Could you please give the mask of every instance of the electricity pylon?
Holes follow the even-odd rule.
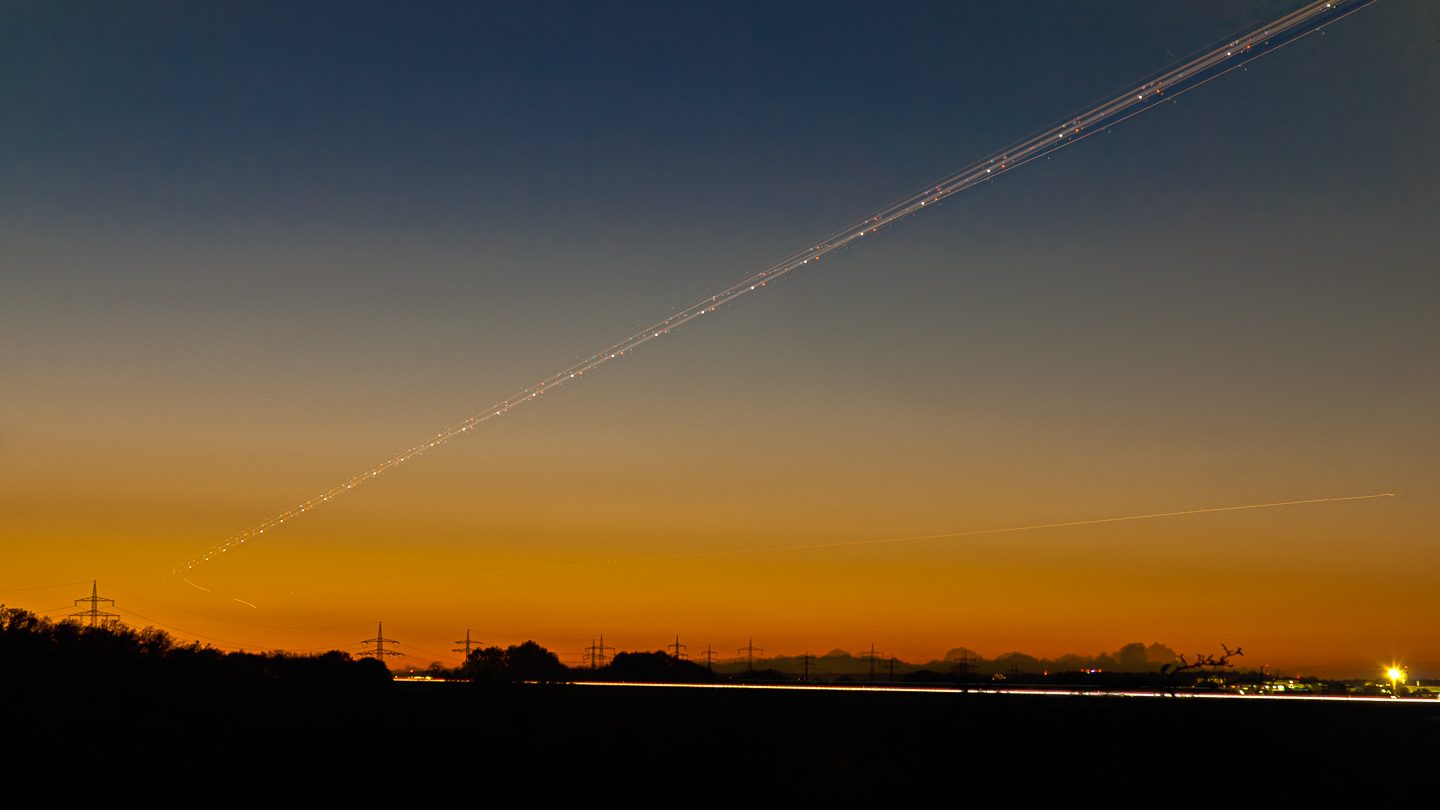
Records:
[[[70,615],[69,618],[83,619],[90,627],[118,624],[120,617],[116,614],[99,611],[99,603],[108,602],[112,607],[116,602],[112,599],[98,597],[98,583],[92,579],[92,596],[88,598],[78,599],[73,602],[78,606],[83,602],[90,603],[90,608],[85,611]]]
[[[699,654],[701,658],[706,664],[709,669],[713,670],[713,664],[717,658],[716,654],[707,643],[707,649],[703,652]]]
[[[737,651],[742,659],[747,661],[748,667],[748,671],[754,671],[754,664],[756,660],[763,660],[758,658],[756,653],[763,653],[763,649],[758,649],[753,647],[753,637],[750,638],[746,648],[739,648]]]
[[[969,658],[968,650],[962,648],[960,658],[954,659],[955,663],[951,667],[952,671],[963,678],[967,678],[975,669],[976,663]]]
[[[871,649],[868,654],[862,652],[861,659],[864,660],[868,660],[870,666],[869,679],[872,684],[875,680],[875,665],[877,660],[877,656],[874,649],[874,645],[872,641]]]
[[[465,660],[468,660],[469,655],[473,645],[477,649],[482,646],[482,642],[472,642],[470,635],[471,630],[467,629],[466,639],[462,641],[456,641],[455,643],[464,645],[463,648],[457,648],[452,651],[459,652],[463,652],[465,656]]]
[[[612,647],[607,647],[604,643],[602,634],[598,645],[593,642],[591,646],[586,648],[582,657],[582,661],[589,664],[590,668],[595,669],[605,665],[611,656],[607,655],[606,650],[612,650],[616,649]]]
[[[814,655],[810,655],[807,650],[800,658],[804,672],[803,680],[809,682],[809,670],[816,660]]]
[[[384,663],[389,656],[405,657],[405,653],[395,650],[387,650],[384,645],[388,640],[392,645],[398,643],[391,639],[384,639],[383,634],[383,623],[377,623],[377,638],[362,641],[362,645],[376,644],[374,649],[361,651],[357,657],[372,657]]]
[[[687,645],[682,645],[679,641],[679,637],[677,634],[675,643],[671,645],[667,645],[667,650],[673,650],[673,656],[677,659],[684,660],[688,660],[689,656],[684,651],[687,647]]]

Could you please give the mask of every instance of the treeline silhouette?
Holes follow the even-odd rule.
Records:
[[[229,652],[177,641],[159,630],[52,622],[21,610],[0,612],[0,758],[13,772],[56,787],[72,774],[113,786],[140,784],[158,772],[219,795],[234,781],[280,790],[304,783],[332,793],[363,784],[369,794],[421,773],[500,796],[512,788],[534,803],[542,790],[589,789],[613,776],[644,787],[642,793],[691,787],[738,768],[756,783],[819,791],[965,785],[967,799],[1002,798],[1037,773],[1078,785],[1123,763],[1126,787],[1139,788],[1149,778],[1192,777],[1239,758],[1300,774],[1330,775],[1335,755],[1364,741],[1387,740],[1386,762],[1401,773],[1420,772],[1440,753],[1440,727],[1423,701],[1377,704],[1016,696],[963,690],[936,692],[621,688],[577,685],[576,680],[709,684],[732,679],[795,680],[775,670],[726,675],[663,652],[619,653],[603,667],[571,670],[536,642],[475,650],[459,670],[470,684],[397,684],[381,663],[336,652],[314,654]]]
[[[73,621],[54,621],[20,609],[0,609],[0,678],[8,687],[32,690],[106,690],[264,687],[273,690],[323,685],[328,692],[377,688],[393,676],[380,661],[343,652],[229,652],[197,642],[183,644],[162,630],[114,624],[89,626]],[[568,667],[552,652],[532,640],[505,648],[493,646],[472,650],[462,665],[449,670],[433,663],[427,672],[435,677],[464,680],[483,686],[508,683],[591,681],[644,683],[805,682],[801,675],[767,667],[725,674],[663,651],[618,652],[600,667]],[[1012,672],[1001,676],[972,672],[920,669],[891,677],[880,673],[877,684],[1026,687],[1031,686],[1061,686],[1098,689],[1135,689],[1160,691],[1193,686],[1215,672],[1113,671]],[[845,674],[832,677],[814,676],[807,682],[850,686],[871,683],[868,677]],[[1323,682],[1309,677],[1317,693],[1347,694],[1345,681]],[[1259,671],[1236,671],[1228,674],[1233,685],[1260,681]]]
[[[380,661],[339,651],[305,654],[290,652],[229,652],[197,642],[183,644],[162,630],[114,624],[88,626],[72,621],[53,621],[20,609],[0,610],[0,675],[10,686],[31,689],[115,690],[261,687],[281,691],[310,684],[336,690],[373,688],[391,679],[391,674]],[[724,674],[663,651],[618,652],[601,667],[567,667],[555,653],[532,641],[506,648],[493,646],[472,650],[462,665],[449,670],[433,664],[427,672],[437,677],[467,680],[480,686],[524,682],[598,681],[643,683],[800,682],[802,676],[768,667]],[[1103,689],[1162,689],[1192,685],[1203,673],[1187,672],[1178,678],[1159,672],[1012,672],[997,683],[993,675],[924,669],[896,675],[896,683],[915,685],[1001,685],[1009,687],[1063,685]],[[833,678],[813,677],[809,683],[855,685],[871,682],[862,676],[843,674]],[[891,679],[882,673],[876,681],[887,684]],[[1245,673],[1236,673],[1236,681],[1245,681]]]
[[[160,687],[175,688],[194,683],[242,685],[320,683],[336,688],[376,686],[392,678],[384,665],[372,659],[353,659],[348,653],[335,651],[313,654],[273,652],[227,652],[198,642],[182,644],[165,632],[151,627],[142,629],[116,624],[88,626],[72,621],[53,621],[21,609],[0,610],[0,675],[10,687],[89,690],[117,690]]]
[[[359,757],[367,740],[386,730],[364,711],[367,705],[392,705],[393,677],[380,662],[333,651],[317,654],[228,652],[197,643],[180,643],[162,630],[114,625],[85,626],[72,621],[54,622],[23,610],[0,609],[0,727],[7,730],[0,752],[15,772],[45,773],[53,766],[80,767],[88,784],[105,774],[116,785],[133,774],[163,767],[167,773],[212,774],[234,766],[263,768],[282,776],[315,761],[314,748],[325,747],[339,757]]]
[[[304,654],[292,652],[230,652],[197,642],[181,643],[163,630],[115,624],[89,626],[73,621],[54,621],[20,609],[0,609],[0,679],[11,689],[109,691],[236,687],[279,689],[322,684],[328,689],[372,688],[393,678],[389,670],[378,660],[337,651]],[[662,652],[619,652],[602,667],[570,668],[556,654],[533,641],[505,648],[494,646],[472,650],[462,665],[451,670],[433,666],[427,672],[440,677],[463,679],[482,685],[527,682],[557,682],[579,680],[663,683],[716,683],[732,680],[790,680],[789,676],[772,669],[759,669],[725,676],[692,661]]]
[[[728,679],[698,664],[663,652],[619,652],[602,667],[571,668],[562,663],[557,655],[533,641],[503,649],[496,646],[471,651],[462,667],[449,671],[441,670],[439,674],[463,677],[479,684],[530,681],[538,682],[578,680],[653,683],[717,683]]]

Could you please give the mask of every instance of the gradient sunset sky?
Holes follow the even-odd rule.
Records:
[[[178,578],[172,566],[859,218],[1235,32],[1291,11],[1303,2],[1054,2],[1017,4],[18,2],[0,13],[0,601],[38,611],[71,604],[97,577],[125,620],[231,648],[356,649],[382,619],[416,664],[455,660],[453,639],[544,643],[570,662],[599,634],[618,649],[657,649],[674,640],[731,655],[751,638],[770,655],[868,647],[920,662],[962,645],[981,653],[1092,654],[1138,640],[1194,653],[1243,644],[1246,662],[1314,674],[1365,674],[1398,658],[1424,677],[1440,677],[1440,273],[1440,10],[1434,3],[1384,0],[1256,62],[782,281],[396,471]],[[963,538],[705,556],[701,553],[871,540],[1380,492],[1397,496]]]

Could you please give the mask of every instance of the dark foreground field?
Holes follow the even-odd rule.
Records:
[[[239,778],[313,789],[361,790],[366,784],[413,797],[470,786],[489,790],[568,794],[592,788],[607,794],[681,789],[739,796],[758,792],[909,791],[927,786],[974,799],[1003,796],[1060,802],[1084,793],[1147,790],[1134,801],[1163,801],[1167,791],[1237,797],[1323,791],[1342,781],[1394,785],[1431,774],[1440,751],[1440,703],[1432,701],[1353,702],[998,695],[519,684],[413,683],[363,680],[350,683],[297,682],[235,688],[137,684],[58,691],[31,683],[30,695],[5,695],[6,768],[82,763],[91,774],[141,772],[178,779]]]

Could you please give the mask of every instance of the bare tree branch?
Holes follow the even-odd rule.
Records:
[[[1209,669],[1212,673],[1223,668],[1234,668],[1230,660],[1234,656],[1243,656],[1242,648],[1238,647],[1232,650],[1225,645],[1221,644],[1224,655],[1217,656],[1210,654],[1196,654],[1193,662],[1189,661],[1183,654],[1177,656],[1181,665],[1167,664],[1162,667],[1161,674],[1168,675],[1172,688],[1177,675],[1183,671],[1193,669]]]

